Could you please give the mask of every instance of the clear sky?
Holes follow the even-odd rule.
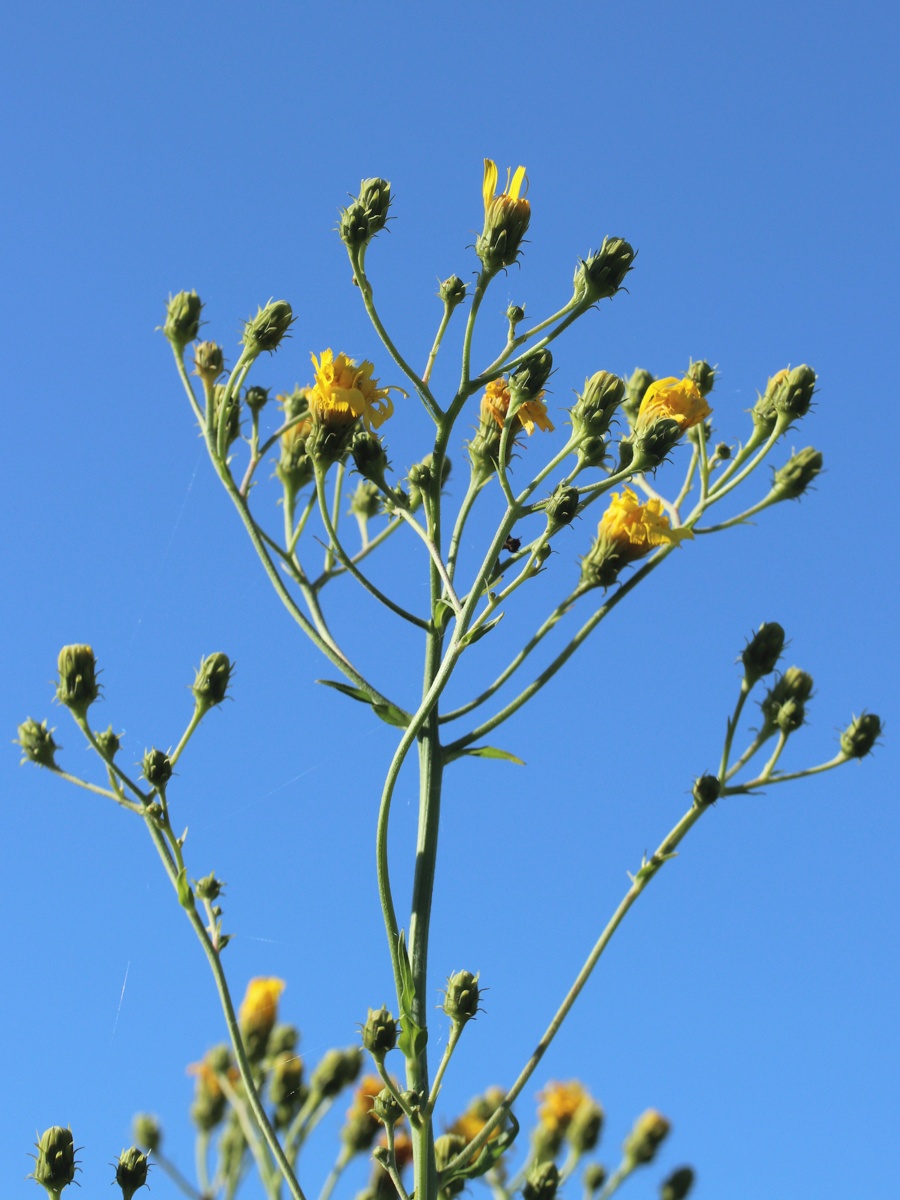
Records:
[[[639,902],[517,1111],[525,1123],[543,1081],[580,1076],[607,1108],[606,1162],[643,1108],[660,1107],[675,1126],[658,1166],[622,1194],[650,1196],[666,1168],[695,1164],[698,1200],[891,1195],[896,1188],[897,1030],[896,457],[898,22],[894,5],[772,0],[737,6],[711,0],[496,4],[234,3],[34,3],[10,9],[0,50],[4,387],[8,428],[3,506],[2,728],[48,717],[72,770],[91,769],[67,713],[50,705],[58,647],[90,641],[105,672],[101,723],[126,731],[125,761],[176,742],[191,710],[188,686],[201,655],[222,649],[238,661],[232,702],[210,716],[180,767],[176,800],[195,875],[214,869],[227,883],[228,966],[237,993],[252,974],[286,978],[282,1015],[302,1026],[306,1059],[353,1040],[368,1007],[389,999],[390,973],[376,896],[373,845],[377,788],[395,733],[314,680],[329,673],[273,597],[204,454],[161,334],[166,294],[195,287],[207,303],[205,332],[236,358],[241,322],[271,296],[288,298],[298,316],[292,339],[255,377],[278,391],[309,380],[309,352],[329,347],[373,360],[383,381],[402,383],[368,324],[333,225],[338,207],[366,175],[393,181],[396,219],[368,255],[386,320],[415,363],[424,362],[440,313],[435,279],[474,272],[483,157],[528,168],[533,219],[521,266],[496,282],[476,351],[485,360],[502,335],[508,302],[545,314],[567,299],[575,260],[613,233],[640,250],[627,292],[581,322],[555,351],[551,412],[594,370],[680,375],[692,357],[719,364],[715,426],[731,442],[748,435],[747,410],[774,370],[807,361],[820,373],[815,408],[775,458],[812,443],[827,465],[814,493],[764,513],[754,526],[684,547],[620,608],[575,662],[497,737],[528,766],[472,761],[456,767],[447,784],[436,900],[433,988],[460,966],[481,971],[487,1006],[455,1059],[440,1116],[449,1121],[478,1090],[513,1079],[636,867],[685,809],[693,776],[714,767],[739,675],[733,659],[761,620],[781,621],[792,640],[787,659],[815,675],[809,726],[788,750],[796,768],[832,756],[838,730],[865,707],[886,719],[886,741],[865,764],[715,808]],[[84,1160],[83,1196],[103,1195],[137,1109],[159,1113],[170,1153],[191,1168],[188,1064],[224,1033],[210,976],[138,821],[27,767],[11,745],[0,766],[3,952],[0,1195],[35,1195],[26,1155],[36,1128],[71,1123]],[[404,680],[411,660],[349,587],[332,599],[334,623],[377,678]],[[504,636],[507,650],[559,594],[552,573],[571,575],[595,528],[585,517]],[[399,466],[427,452],[425,417],[400,403],[389,446]],[[395,852],[412,857],[416,798],[410,776],[396,801]],[[313,1195],[335,1149],[333,1124],[323,1126],[304,1175]],[[461,497],[465,478],[459,444],[450,492]],[[451,381],[452,331],[436,386]],[[153,1200],[176,1194],[157,1172]]]

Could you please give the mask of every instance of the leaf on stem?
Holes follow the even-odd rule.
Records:
[[[316,683],[332,688],[351,698],[370,706],[376,715],[387,724],[405,729],[411,721],[410,715],[395,705],[388,702],[376,702],[362,689],[339,681],[320,679]]]

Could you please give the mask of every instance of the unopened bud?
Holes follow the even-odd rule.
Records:
[[[30,718],[17,727],[18,738],[13,741],[22,749],[23,754],[21,764],[29,761],[41,766],[56,770],[55,752],[61,748],[55,742],[52,735],[53,731],[48,729],[46,721],[39,723]]]
[[[388,212],[392,199],[390,182],[381,178],[375,177],[361,181],[358,201],[365,211],[368,223],[368,236],[372,237],[385,227],[388,216]]]
[[[151,786],[158,789],[164,788],[172,776],[172,765],[168,755],[159,749],[153,748],[145,753],[142,762],[142,775]]]
[[[264,408],[269,399],[269,393],[270,389],[256,385],[248,387],[244,395],[244,399],[248,407],[252,413],[257,414]]]
[[[794,455],[786,464],[775,472],[772,489],[770,494],[779,500],[800,498],[823,468],[823,455],[810,446]]]
[[[188,344],[197,339],[202,309],[202,302],[195,291],[182,291],[168,299],[166,319],[163,329],[164,334],[180,354]]]
[[[552,354],[546,348],[528,353],[510,375],[508,385],[514,403],[538,399],[552,370]]]
[[[741,655],[745,676],[748,686],[753,686],[760,678],[773,672],[783,651],[785,642],[785,631],[778,622],[767,622],[762,624],[746,645]]]
[[[96,739],[97,745],[102,755],[108,762],[112,762],[114,757],[121,747],[121,737],[115,733],[110,725],[107,730],[96,734]]]
[[[636,368],[625,384],[625,399],[622,405],[622,410],[626,416],[630,425],[634,425],[644,397],[648,389],[655,382],[655,378],[648,370],[641,368]]]
[[[195,374],[200,377],[206,389],[211,389],[224,371],[224,357],[222,347],[211,341],[203,341],[196,347],[194,360]]]
[[[357,201],[353,201],[350,205],[341,209],[338,225],[339,236],[348,248],[355,248],[366,244],[370,236],[369,218],[364,205]]]
[[[450,1162],[466,1148],[467,1140],[464,1136],[454,1133],[447,1133],[435,1139],[434,1146],[435,1164],[438,1172],[444,1171]],[[454,1197],[462,1192],[465,1186],[465,1178],[457,1178],[447,1182],[441,1181],[441,1191],[444,1196]]]
[[[464,1024],[475,1017],[478,1011],[481,993],[478,984],[478,975],[463,969],[449,976],[444,996],[443,1011],[456,1024]]]
[[[610,372],[599,371],[585,381],[583,392],[578,397],[576,403],[571,410],[572,426],[576,437],[594,437],[605,434],[608,430],[614,414],[625,396],[626,385],[624,380]]]
[[[202,660],[191,689],[194,695],[197,707],[205,711],[221,703],[225,699],[233,669],[233,665],[227,655],[221,652],[216,652]]]
[[[115,1181],[122,1190],[123,1200],[131,1200],[137,1190],[146,1185],[149,1164],[146,1155],[137,1146],[133,1146],[129,1149],[122,1151],[117,1162]]]
[[[144,1113],[135,1115],[132,1125],[133,1135],[137,1144],[147,1147],[147,1151],[151,1153],[156,1151],[162,1143],[162,1129],[158,1119],[155,1115]]]
[[[670,1131],[671,1123],[657,1110],[649,1109],[640,1116],[623,1144],[623,1152],[627,1160],[636,1165],[645,1165],[652,1161],[659,1147]]]
[[[578,511],[579,503],[579,495],[577,487],[567,487],[559,485],[553,493],[542,505],[547,517],[548,527],[548,533],[553,534],[559,529],[571,523]]]
[[[57,699],[72,711],[76,718],[84,719],[88,709],[99,695],[99,687],[96,677],[96,663],[94,653],[91,647],[83,644],[75,644],[62,647],[58,657],[59,680],[56,691]]]
[[[695,780],[692,792],[695,805],[699,808],[704,808],[714,803],[718,799],[721,792],[720,780],[716,775],[706,774]]]
[[[398,1030],[397,1023],[387,1008],[383,1005],[380,1009],[376,1010],[370,1008],[367,1019],[361,1030],[363,1047],[378,1061],[383,1060],[384,1056],[396,1046]]]
[[[660,1194],[660,1200],[685,1200],[692,1189],[695,1178],[695,1172],[689,1167],[681,1167],[672,1172],[661,1185]]]
[[[530,1171],[522,1190],[523,1200],[554,1200],[560,1183],[559,1171],[554,1162],[550,1161],[545,1161],[535,1165]]]
[[[448,309],[452,309],[459,305],[466,298],[467,285],[455,274],[440,283],[438,295]]]
[[[380,439],[375,433],[364,430],[359,430],[353,436],[350,447],[356,468],[360,475],[376,484],[383,492],[388,490],[384,472],[389,468],[388,458]]]
[[[861,759],[869,754],[872,750],[882,732],[882,724],[880,719],[876,714],[864,712],[858,717],[854,717],[850,725],[842,732],[840,740],[841,752],[845,757]]]
[[[357,1048],[349,1048],[345,1050],[332,1050],[327,1052],[316,1067],[311,1078],[311,1090],[326,1098],[335,1095],[355,1080],[359,1073],[362,1063],[361,1051]]]
[[[704,398],[713,390],[716,376],[716,369],[703,359],[691,363],[685,376],[693,381]]]
[[[199,899],[212,902],[218,899],[222,893],[225,885],[223,881],[217,878],[214,873],[210,873],[209,875],[198,880],[196,884],[196,893]]]
[[[576,1154],[582,1155],[593,1150],[599,1141],[603,1126],[605,1114],[601,1104],[587,1096],[577,1107],[566,1130],[566,1140]]]
[[[273,353],[287,333],[295,319],[290,304],[283,300],[269,302],[265,307],[260,307],[255,317],[249,318],[245,324],[243,335],[243,341],[246,351],[255,357],[264,352]]]
[[[583,1180],[585,1188],[591,1194],[598,1192],[606,1182],[607,1176],[607,1169],[600,1163],[591,1163],[586,1166],[583,1175]]]
[[[577,300],[591,303],[614,296],[622,285],[627,274],[632,267],[636,254],[632,246],[623,238],[605,238],[599,251],[580,261],[574,275],[574,293]]]
[[[229,398],[227,412],[224,418],[225,424],[225,442],[226,448],[231,446],[240,435],[241,425],[241,405],[239,396],[235,390]],[[226,395],[227,387],[223,384],[215,384],[209,393],[212,410],[212,419],[214,431],[218,428],[219,416]]]
[[[391,1090],[385,1086],[374,1099],[372,1110],[377,1119],[387,1126],[394,1126],[403,1116],[403,1109]]]
[[[514,336],[516,327],[525,319],[525,310],[524,306],[511,304],[507,309],[506,316],[510,326],[511,336]]]
[[[362,521],[366,521],[376,516],[382,508],[382,493],[373,482],[363,479],[359,483],[350,499],[350,512]]]
[[[765,723],[763,733],[773,734],[776,729],[785,734],[790,734],[803,725],[805,718],[805,706],[812,693],[813,681],[810,675],[796,667],[789,667],[770,690],[761,705]]]
[[[73,1182],[77,1165],[73,1137],[70,1129],[55,1126],[46,1130],[35,1145],[38,1152],[35,1157],[35,1166],[29,1177],[44,1187],[49,1195],[57,1197],[64,1188]]]
[[[771,398],[776,411],[790,418],[801,418],[809,411],[817,379],[815,371],[805,364],[791,370],[782,372],[778,385],[773,391]]]

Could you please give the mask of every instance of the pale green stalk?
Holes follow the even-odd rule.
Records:
[[[352,1153],[347,1146],[343,1146],[340,1151],[334,1164],[320,1192],[318,1200],[329,1200],[338,1181],[352,1158]]]

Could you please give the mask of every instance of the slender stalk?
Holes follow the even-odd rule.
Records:
[[[319,1194],[318,1200],[329,1200],[338,1181],[352,1158],[352,1152],[347,1146],[343,1146],[340,1151],[334,1164]]]

